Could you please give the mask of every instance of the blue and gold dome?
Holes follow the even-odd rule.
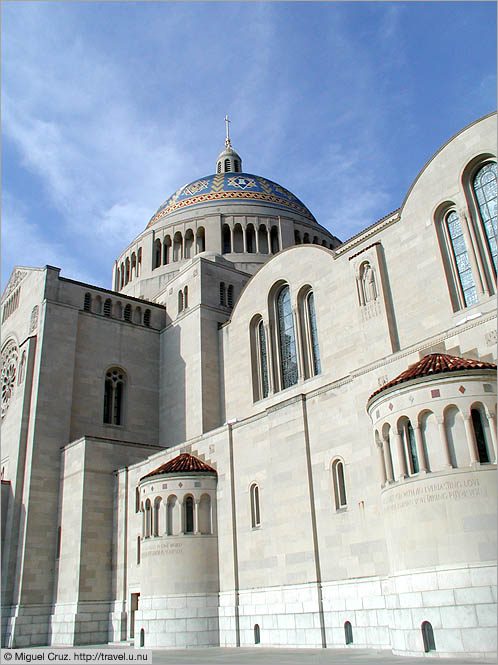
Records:
[[[180,188],[161,205],[149,222],[148,227],[154,224],[161,218],[184,209],[204,204],[221,202],[225,201],[246,203],[250,202],[259,203],[286,209],[316,222],[315,218],[305,205],[287,189],[263,177],[251,174],[238,172],[225,172],[206,176]]]

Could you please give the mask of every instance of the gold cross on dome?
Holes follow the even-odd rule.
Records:
[[[228,115],[225,116],[226,131],[226,135],[225,144],[227,148],[230,147],[229,127],[229,123],[231,122],[229,119]]]

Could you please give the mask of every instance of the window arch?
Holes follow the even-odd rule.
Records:
[[[91,294],[89,293],[85,293],[84,298],[84,304],[83,309],[88,312],[91,311]]]
[[[260,510],[260,504],[259,487],[257,483],[253,483],[250,488],[251,515],[251,524],[252,528],[256,528],[261,525]]]
[[[488,162],[478,170],[473,179],[472,184],[472,188],[476,203],[477,210],[482,231],[493,266],[496,275],[497,269],[497,170],[496,163],[492,162]]]
[[[162,501],[161,497],[156,497],[154,504],[153,527],[153,535],[157,537],[161,535],[160,528],[161,505]]]
[[[226,306],[226,289],[225,284],[224,282],[220,282],[219,289],[219,301],[220,305]]]
[[[298,383],[298,372],[296,342],[293,315],[291,304],[289,287],[286,284],[280,291],[276,300],[277,318],[278,339],[280,358],[280,373],[283,390]]]
[[[187,309],[188,307],[188,286],[187,284],[184,288],[184,309]]]
[[[192,496],[188,495],[184,500],[184,533],[194,533],[194,500]]]
[[[124,401],[126,381],[126,376],[123,370],[119,368],[111,368],[106,373],[105,378],[103,422],[106,424],[119,425],[123,425],[124,407]]]
[[[160,239],[156,239],[154,243],[154,253],[153,270],[161,265],[161,241]]]
[[[196,236],[196,253],[200,253],[205,251],[205,231],[204,227],[200,227],[197,229]]]
[[[445,214],[443,220],[443,230],[449,252],[450,261],[453,273],[455,277],[456,289],[460,306],[464,307],[468,307],[477,303],[477,292],[471,267],[468,251],[459,216],[456,210],[452,209]]]
[[[222,228],[222,253],[224,254],[231,253],[231,232],[230,227],[225,223]]]
[[[163,265],[166,265],[170,263],[171,255],[170,257],[171,249],[171,239],[169,235],[168,235],[164,237],[163,250]]]
[[[178,293],[178,314],[179,314],[183,311],[184,307],[184,298],[183,291],[180,289]]]
[[[309,286],[303,288],[298,298],[300,325],[303,347],[304,373],[306,378],[317,375],[321,373],[321,361],[320,356],[314,299],[314,294]]]
[[[486,435],[485,420],[481,409],[474,405],[471,409],[471,416],[477,448],[477,453],[478,459],[481,464],[491,463],[490,452],[490,447]]]
[[[253,388],[253,397],[254,401],[266,398],[269,393],[269,376],[267,343],[265,327],[262,319],[260,315],[256,315],[252,321],[250,333]]]
[[[144,313],[144,324],[146,327],[150,327],[151,319],[151,311],[150,309],[146,309]]]
[[[344,473],[344,464],[342,460],[336,459],[332,464],[332,473],[334,489],[335,502],[336,510],[340,510],[347,507],[347,500]]]
[[[200,499],[198,507],[198,529],[201,534],[212,534],[211,513],[211,497],[207,494],[203,494]]]
[[[103,313],[105,317],[111,317],[112,311],[112,302],[110,298],[107,298],[104,303],[103,309]]]
[[[145,505],[145,535],[144,533],[145,538],[149,538],[152,533],[152,508],[151,503],[149,499],[147,499]]]
[[[280,251],[279,231],[277,227],[276,226],[272,226],[271,228],[270,235],[271,253],[274,254]]]
[[[434,636],[433,628],[430,622],[424,621],[421,626],[422,633],[424,646],[424,652],[428,652],[436,650]]]
[[[233,291],[234,293],[233,285],[228,285],[227,292],[227,305],[229,308],[233,308]]]
[[[173,241],[173,261],[176,262],[182,260],[183,256],[183,240],[181,232],[177,231],[174,236]]]
[[[411,423],[408,418],[403,418],[400,423],[399,426],[405,450],[409,468],[408,469],[409,475],[417,474],[420,470],[420,467],[416,445],[415,434]]]
[[[256,644],[260,644],[260,626],[257,624],[255,624],[254,627],[254,643]]]
[[[130,304],[126,304],[124,309],[123,316],[124,320],[128,322],[131,322],[131,306]]]
[[[166,525],[166,531],[167,535],[175,535],[179,532],[178,523],[178,518],[177,509],[178,501],[176,495],[170,495],[168,498],[166,508],[167,508],[166,515],[167,524]]]
[[[353,634],[351,622],[347,621],[344,623],[345,641],[346,645],[353,644]]]

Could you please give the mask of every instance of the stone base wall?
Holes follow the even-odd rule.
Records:
[[[128,619],[128,615],[126,611],[126,604],[122,601],[111,603],[111,610],[109,616],[109,642],[121,642],[128,639],[128,629],[127,625]]]
[[[72,646],[107,643],[109,639],[110,615],[110,602],[81,602],[79,603],[59,603],[55,605],[50,620],[48,645]]]
[[[347,648],[371,648],[391,650],[397,655],[424,656],[424,647],[421,626],[425,620],[433,626],[436,649],[431,656],[458,656],[492,658],[496,657],[496,565],[475,565],[452,567],[440,567],[417,571],[409,571],[387,578],[352,579],[346,581],[323,583],[322,588],[323,622],[327,648],[342,648],[346,647],[345,622],[350,621],[354,641]],[[322,637],[318,589],[316,585],[298,585],[300,586],[264,588],[240,591],[238,607],[241,646],[255,646],[255,625],[259,625],[261,646],[322,648]],[[220,646],[237,646],[236,595],[232,592],[220,593]]]
[[[141,647],[141,631],[144,631],[144,648],[160,647],[181,648],[219,646],[218,593],[215,594],[204,594],[172,595],[165,597],[140,597],[139,609],[135,613],[134,647]]]
[[[48,642],[48,628],[51,609],[51,605],[34,605],[24,606],[18,605],[2,607],[2,623],[4,624],[3,641],[3,645],[10,648],[20,648],[30,646],[45,646]]]
[[[429,621],[433,627],[436,650],[433,655],[496,658],[497,640],[496,624],[497,577],[496,564],[491,563],[487,565],[479,564],[448,568],[439,567],[422,571],[408,572],[391,577],[385,584],[392,648],[394,653],[416,656],[424,653],[421,625],[423,621]]]

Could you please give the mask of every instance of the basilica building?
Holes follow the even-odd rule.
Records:
[[[228,136],[211,175],[199,177],[170,196],[114,261],[110,289],[73,281],[55,267],[16,267],[2,296],[2,641],[8,647],[129,643],[139,647],[243,646],[383,649],[405,655],[494,657],[496,652],[496,290],[497,252],[496,113],[468,125],[440,147],[414,180],[400,207],[345,242],[329,232],[294,194],[272,180],[246,172]]]

